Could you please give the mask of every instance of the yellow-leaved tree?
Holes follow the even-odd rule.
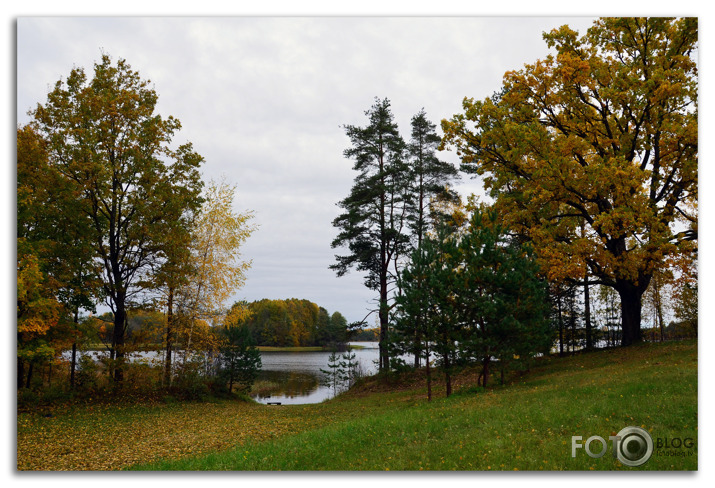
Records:
[[[216,324],[220,323],[226,313],[226,301],[246,282],[246,273],[252,262],[242,259],[240,251],[241,246],[257,228],[251,221],[254,216],[252,211],[236,212],[233,207],[235,191],[235,187],[223,182],[210,181],[205,190],[203,206],[194,221],[190,254],[191,274],[186,283],[177,293],[178,310],[184,325],[184,344],[187,351],[191,349],[194,338],[194,326],[199,320]],[[238,312],[232,309],[231,313],[233,320]]]

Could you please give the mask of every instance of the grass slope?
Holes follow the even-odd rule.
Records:
[[[384,389],[378,384],[367,385],[325,404],[294,410],[315,415],[325,415],[327,425],[267,441],[252,439],[237,447],[198,456],[190,456],[134,466],[138,470],[424,470],[697,470],[697,345],[691,342],[658,344],[645,344],[630,348],[596,352],[563,359],[546,358],[526,376],[505,386],[487,390],[465,387],[455,395],[426,403],[421,386],[393,391],[368,391]],[[693,448],[658,449],[647,463],[637,469],[624,466],[612,456],[611,446],[603,458],[590,458],[581,448],[574,459],[571,455],[571,435],[582,435],[584,440],[593,435],[607,438],[627,426],[641,426],[649,431],[654,441],[693,438]],[[473,373],[466,373],[458,380],[465,386],[474,381]],[[285,406],[275,410],[286,412],[294,408]],[[592,449],[598,451],[600,446],[597,442]]]

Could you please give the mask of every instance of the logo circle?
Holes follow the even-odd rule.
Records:
[[[621,430],[617,435],[620,439],[616,451],[618,460],[625,465],[633,467],[639,466],[648,461],[652,454],[653,450],[653,444],[651,436],[646,430],[639,427],[629,426]]]

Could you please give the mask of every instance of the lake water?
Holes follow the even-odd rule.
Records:
[[[321,370],[328,370],[330,352],[318,351],[314,352],[261,352],[262,368],[256,381],[256,386],[260,387],[260,391],[253,396],[255,400],[262,403],[277,402],[284,404],[295,404],[318,403],[334,396],[334,391],[329,386],[322,384],[321,379],[323,375]],[[364,375],[372,375],[377,372],[378,350],[378,342],[362,342],[353,344],[362,348],[352,350],[358,363],[360,372]]]
[[[262,368],[256,380],[256,386],[261,387],[259,392],[251,396],[260,403],[278,402],[282,404],[295,404],[318,403],[334,396],[334,391],[322,382],[323,374],[321,370],[328,370],[330,352],[318,351],[314,352],[261,352]],[[353,349],[360,373],[365,376],[376,374],[378,367],[379,350],[377,342],[357,342],[352,344],[361,348]],[[130,361],[146,361],[155,365],[161,365],[164,353],[152,351],[131,353]],[[79,352],[79,354],[89,354],[96,360],[109,354],[105,351]],[[68,351],[62,355],[69,361],[72,352]],[[177,358],[181,357],[180,352],[176,352]]]

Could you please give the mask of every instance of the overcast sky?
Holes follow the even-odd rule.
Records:
[[[348,143],[343,124],[365,125],[365,112],[377,97],[391,99],[393,113],[405,138],[409,138],[409,119],[423,107],[434,123],[460,112],[463,97],[486,98],[500,88],[503,74],[549,54],[541,33],[566,23],[583,33],[594,18],[502,17],[377,18],[373,17],[145,17],[20,17],[17,22],[17,122],[28,122],[27,111],[45,100],[50,87],[77,65],[90,73],[103,52],[125,60],[145,78],[151,79],[159,96],[158,113],[177,117],[184,126],[175,142],[191,141],[205,159],[204,180],[224,178],[237,187],[236,211],[253,210],[259,227],[242,250],[243,257],[254,261],[245,286],[234,299],[306,298],[353,321],[362,319],[373,306],[376,293],[365,288],[359,272],[338,279],[329,268],[336,252],[329,246],[337,231],[331,224],[340,211],[336,203],[347,195],[353,181],[352,162],[341,156]],[[479,182],[464,177],[458,188],[464,196],[481,189]],[[441,157],[456,163],[456,156],[446,153]]]

